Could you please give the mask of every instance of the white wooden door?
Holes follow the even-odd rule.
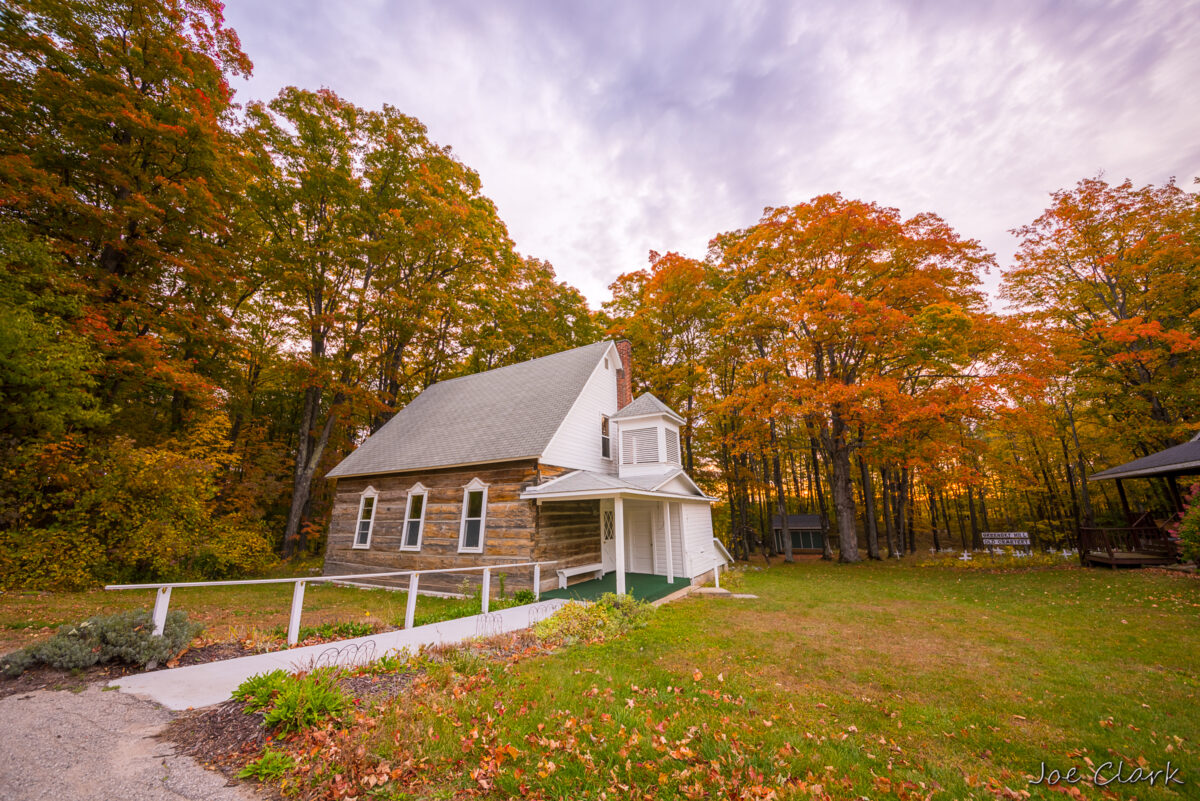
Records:
[[[627,504],[628,511],[625,516],[627,523],[626,538],[627,544],[628,568],[629,572],[653,574],[652,515],[653,507],[648,504]]]
[[[604,573],[615,571],[616,559],[615,513],[613,500],[601,500],[600,506],[601,526],[601,554]]]

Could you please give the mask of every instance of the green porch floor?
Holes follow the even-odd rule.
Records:
[[[638,600],[649,601],[657,600],[688,586],[690,582],[685,578],[676,577],[674,583],[668,583],[665,576],[635,573],[625,573],[626,592]],[[565,589],[557,589],[541,592],[542,600],[560,598],[593,601],[605,593],[616,593],[616,573],[608,573],[603,578],[589,580],[570,585]]]

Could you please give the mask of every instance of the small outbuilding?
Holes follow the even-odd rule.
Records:
[[[781,515],[775,514],[772,519],[777,552],[785,550],[785,537],[790,535],[793,553],[822,553],[828,528],[827,520],[821,514],[790,514],[786,516],[786,535]]]

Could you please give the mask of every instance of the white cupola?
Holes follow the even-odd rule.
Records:
[[[618,477],[659,474],[681,468],[680,428],[684,420],[652,394],[646,393],[641,395],[612,416],[611,421],[616,425],[617,447]]]

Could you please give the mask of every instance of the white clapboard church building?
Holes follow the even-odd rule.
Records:
[[[631,350],[628,341],[605,341],[518,364],[433,384],[328,473],[338,481],[324,567],[328,575],[540,562],[542,591],[597,580],[610,582],[619,594],[646,581],[628,581],[634,575],[672,584],[702,579],[727,558],[713,536],[710,499],[681,468],[680,417],[650,393],[631,398]],[[462,574],[447,574],[442,590],[451,590]],[[423,577],[422,588],[440,589]],[[513,588],[524,583],[514,575]]]

